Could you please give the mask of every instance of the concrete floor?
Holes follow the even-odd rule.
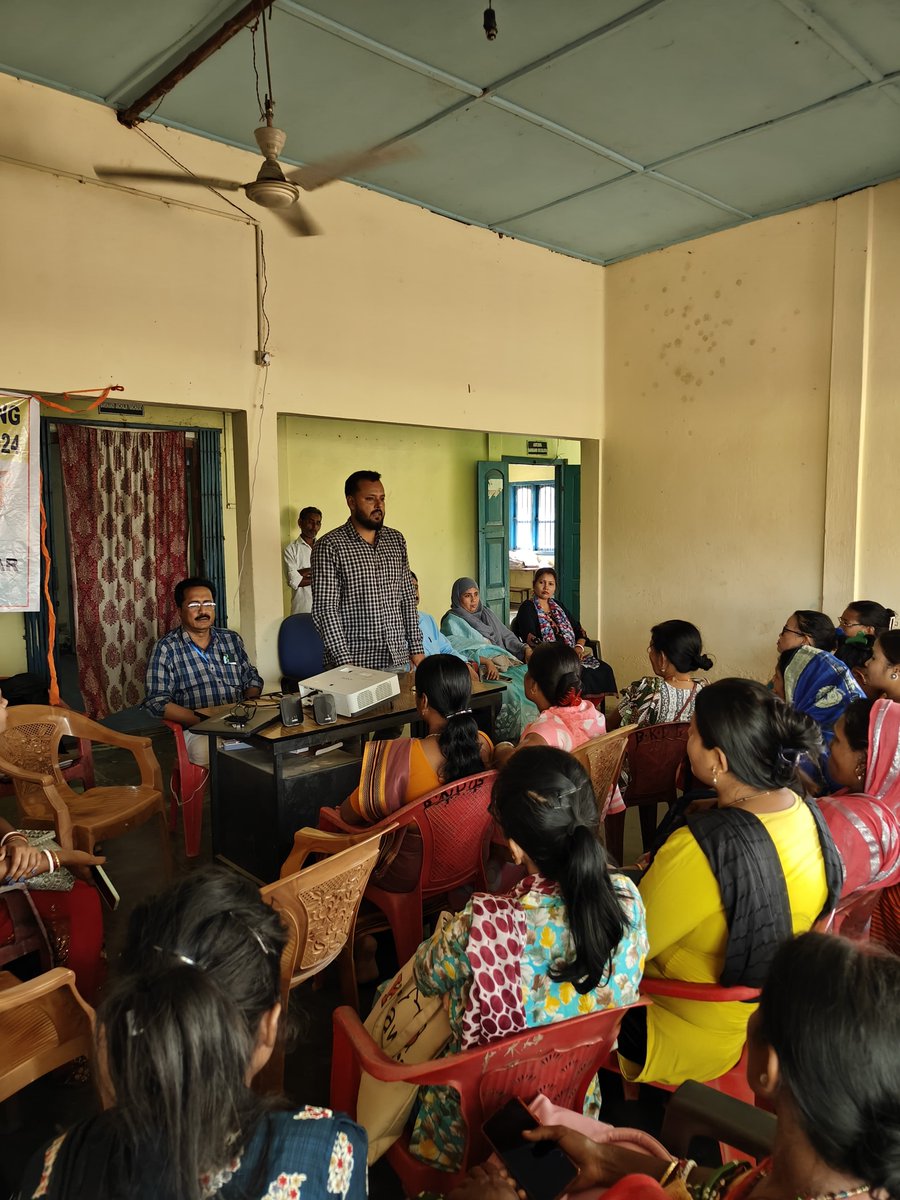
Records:
[[[17,1184],[20,1173],[29,1156],[65,1127],[89,1114],[95,1104],[92,1089],[48,1080],[38,1082],[0,1110],[0,1186],[7,1184],[6,1196]],[[331,1014],[340,1001],[336,978],[328,971],[311,984],[295,990],[291,1002],[299,1032],[296,1046],[287,1054],[285,1070],[285,1090],[290,1100],[299,1104],[328,1105],[331,1058]],[[154,821],[106,844],[107,870],[122,900],[115,914],[104,909],[107,955],[112,973],[127,930],[128,917],[137,903],[165,886],[158,830]],[[95,747],[95,766],[98,785],[139,781],[130,754],[106,747]],[[180,823],[172,837],[175,874],[180,876],[211,862],[210,827],[207,798],[200,855],[195,859],[186,859]],[[392,1170],[382,1160],[370,1173],[370,1195],[376,1200],[399,1200],[404,1195]],[[175,752],[171,736],[165,728],[147,727],[167,785]],[[626,823],[626,861],[632,861],[641,852],[637,812],[629,811]],[[389,944],[379,948],[379,964],[386,976],[395,968]],[[16,822],[14,798],[0,798],[0,815]],[[368,1012],[375,985],[361,996],[361,1009]]]

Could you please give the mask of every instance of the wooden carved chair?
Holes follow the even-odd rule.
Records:
[[[171,852],[164,803],[161,770],[148,738],[129,736],[107,728],[72,710],[43,706],[22,705],[7,709],[7,730],[0,735],[0,770],[14,781],[20,823],[38,828],[54,828],[61,847],[92,852],[97,842],[118,836],[154,817],[158,818],[166,867],[171,872]],[[140,771],[141,784],[97,787],[78,793],[69,787],[59,766],[58,744],[63,736],[82,738],[128,750],[134,757]]]
[[[597,802],[601,824],[605,817],[613,791],[621,772],[629,736],[636,726],[630,725],[599,736],[585,743],[572,752],[574,757],[580,762],[590,777]]]
[[[281,959],[281,1009],[286,1013],[292,989],[338,961],[344,1000],[355,1007],[358,1003],[353,957],[354,934],[358,909],[381,846],[380,832],[344,849],[345,839],[309,828],[299,831],[297,837],[306,837],[306,856],[314,851],[328,853],[326,858],[261,888],[261,897],[279,912],[288,931],[288,940]],[[254,1087],[262,1092],[281,1091],[284,1066],[284,1045],[279,1044],[268,1063],[254,1082]],[[334,854],[336,840],[341,844]]]
[[[63,968],[55,968],[27,982],[21,982],[8,972],[0,972],[0,1102],[4,1101],[38,1078],[79,1057],[90,1055],[92,1046],[93,1012],[76,991],[73,971]]]

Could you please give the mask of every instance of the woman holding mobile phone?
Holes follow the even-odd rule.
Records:
[[[756,1097],[776,1114],[777,1124],[771,1156],[757,1165],[737,1161],[720,1168],[697,1168],[690,1160],[674,1162],[595,1142],[563,1126],[546,1126],[522,1136],[529,1141],[555,1141],[579,1168],[569,1194],[600,1186],[608,1189],[605,1200],[661,1200],[699,1196],[704,1188],[709,1200],[826,1200],[871,1196],[900,1197],[900,1008],[894,1000],[900,992],[900,959],[871,946],[824,934],[807,933],[783,944],[773,960],[758,1009],[749,1024],[747,1078]],[[521,1195],[512,1179],[495,1167],[478,1167],[448,1200],[510,1200]]]

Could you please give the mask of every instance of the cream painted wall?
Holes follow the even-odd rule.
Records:
[[[825,204],[723,233],[614,266],[606,271],[606,418],[603,467],[602,642],[622,684],[644,673],[649,626],[675,616],[699,625],[719,676],[738,673],[764,677],[773,665],[775,640],[786,617],[797,607],[818,608],[821,603],[829,400],[835,205]]]
[[[127,188],[96,181],[94,163],[163,168],[169,164],[138,132],[124,130],[108,109],[4,76],[0,78],[0,207],[14,236],[3,240],[4,288],[0,376],[7,386],[54,390],[120,381],[128,399],[170,402],[234,413],[236,529],[241,563],[240,630],[269,683],[278,681],[275,639],[283,609],[280,567],[283,507],[276,470],[278,412],[440,426],[514,433],[540,428],[569,439],[600,437],[602,417],[602,273],[594,267],[479,230],[347,185],[334,185],[310,197],[309,206],[326,236],[301,241],[288,236],[258,208],[245,206],[264,226],[272,364],[267,372],[256,367],[256,249],[254,225],[205,189]],[[149,133],[195,172],[248,179],[259,164],[256,156],[154,125]],[[425,486],[427,479],[410,468],[411,484]]]
[[[487,437],[483,433],[286,416],[279,417],[279,473],[282,501],[282,543],[297,537],[297,513],[308,503],[323,509],[323,533],[346,521],[348,512],[343,492],[344,479],[356,469],[372,469],[381,472],[386,494],[386,522],[405,534],[411,566],[419,578],[422,607],[438,619],[449,606],[450,588],[455,577],[477,573],[476,462],[486,457]],[[290,601],[287,587],[283,589],[285,612],[289,611]]]

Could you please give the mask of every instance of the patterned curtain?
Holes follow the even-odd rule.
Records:
[[[172,592],[175,583],[187,575],[186,546],[185,434],[175,431],[142,431],[60,423],[58,431],[71,550],[79,686],[89,715],[96,718],[139,704],[144,696],[146,663],[154,642],[177,622]]]

